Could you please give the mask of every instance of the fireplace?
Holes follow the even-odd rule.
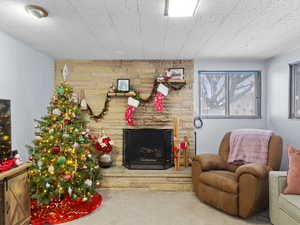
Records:
[[[144,169],[155,170],[166,169],[172,167],[173,163],[172,141],[173,133],[172,129],[123,129],[123,165],[129,169]]]

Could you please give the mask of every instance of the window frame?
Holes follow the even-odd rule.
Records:
[[[296,93],[295,95],[296,89],[296,81],[295,66],[300,66],[300,62],[298,61],[290,64],[289,65],[289,74],[290,72],[289,79],[289,114],[288,118],[291,119],[295,119],[299,120],[300,118],[300,114],[298,117],[296,114]]]
[[[199,70],[198,73],[198,84],[199,111],[201,118],[206,119],[261,119],[262,117],[261,112],[262,86],[261,75],[261,71],[257,70]],[[255,110],[256,114],[252,116],[253,115],[244,115],[246,116],[238,115],[230,115],[230,98],[229,94],[230,80],[228,74],[231,73],[244,73],[242,72],[248,73],[246,72],[256,73],[255,80],[255,100],[256,98],[255,106]],[[225,75],[225,115],[202,115],[201,112],[201,95],[202,97],[201,88],[201,73],[208,73],[206,72],[217,73],[227,73],[227,75]]]

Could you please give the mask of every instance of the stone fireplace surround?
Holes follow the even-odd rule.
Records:
[[[179,130],[179,139],[182,141],[184,136],[189,136],[191,141],[191,147],[190,152],[194,154],[193,131],[193,83],[194,69],[193,60],[56,60],[55,65],[55,84],[62,82],[62,71],[65,64],[69,67],[70,74],[67,81],[74,87],[75,92],[85,91],[86,100],[92,108],[95,113],[99,113],[103,106],[106,93],[112,84],[116,84],[116,80],[122,78],[130,79],[130,83],[141,93],[143,98],[147,98],[151,91],[154,79],[169,68],[179,67],[183,67],[187,86],[178,92],[170,92],[165,101],[165,111],[161,113],[156,112],[152,104],[146,104],[139,107],[134,114],[136,125],[133,127],[128,126],[123,116],[127,106],[127,98],[121,97],[116,97],[111,100],[109,111],[102,121],[98,122],[90,120],[87,114],[85,119],[89,120],[89,128],[96,134],[101,134],[104,130],[104,134],[110,136],[114,142],[113,156],[114,164],[112,168],[102,170],[103,176],[102,188],[124,189],[138,188],[156,190],[191,190],[191,173],[190,168],[177,171],[172,168],[161,170],[130,170],[123,166],[123,129],[138,128],[172,129],[174,117],[181,119]]]

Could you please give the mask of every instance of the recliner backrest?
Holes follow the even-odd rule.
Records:
[[[279,135],[273,134],[270,139],[269,143],[269,147],[267,165],[268,166],[274,170],[279,170],[281,161],[282,153],[282,139]],[[219,148],[219,154],[222,159],[226,162],[227,162],[230,150],[230,138],[231,132],[227,132],[224,136],[221,141]],[[235,165],[227,163],[227,169],[233,172],[241,165]]]

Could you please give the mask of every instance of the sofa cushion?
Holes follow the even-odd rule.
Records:
[[[287,186],[284,191],[285,194],[300,194],[300,149],[296,149],[296,148],[290,145],[288,147],[288,156],[289,166],[287,180]]]
[[[296,221],[299,223],[300,223],[300,195],[284,194],[280,194],[278,204],[279,208],[282,210]]]
[[[236,175],[232,172],[223,170],[213,170],[206,172],[202,172],[199,177],[200,182],[225,192],[237,194],[238,192],[238,184]]]

